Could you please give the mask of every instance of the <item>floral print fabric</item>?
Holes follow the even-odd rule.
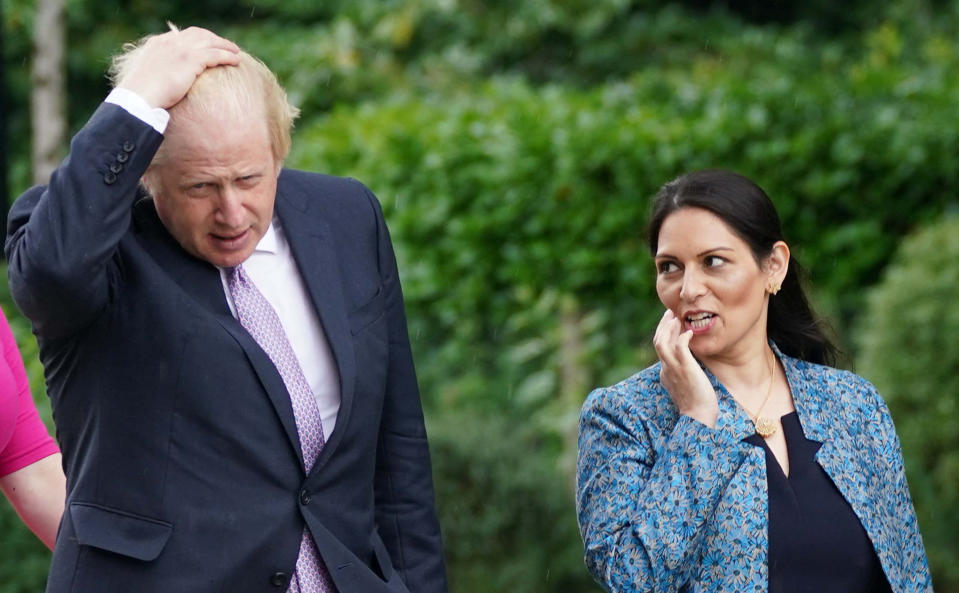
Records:
[[[751,420],[716,378],[705,369],[719,397],[719,415],[715,429],[679,414],[660,382],[658,363],[615,385],[593,391],[584,404],[580,424],[577,482],[577,510],[588,570],[610,593],[690,591],[766,592],[767,588],[767,480],[764,451],[742,440],[755,433]],[[888,409],[872,385],[855,374],[787,357],[773,347],[784,368],[799,418],[808,438],[824,443],[815,458],[834,482],[864,526],[894,593],[932,592],[928,566],[905,476],[900,446]]]

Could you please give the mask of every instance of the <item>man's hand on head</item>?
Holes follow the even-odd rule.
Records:
[[[134,92],[143,98],[151,107],[168,109],[180,101],[189,91],[197,77],[207,68],[223,65],[236,65],[239,61],[239,47],[231,41],[221,37],[208,30],[196,27],[191,27],[180,31],[172,31],[149,38],[133,60],[125,76],[117,82],[117,86]]]

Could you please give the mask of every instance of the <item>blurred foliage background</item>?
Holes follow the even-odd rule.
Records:
[[[301,112],[288,165],[360,178],[381,198],[396,246],[434,455],[436,482],[453,592],[505,591],[576,593],[599,590],[585,572],[572,502],[572,477],[578,409],[590,388],[615,382],[656,360],[649,341],[662,309],[655,296],[653,268],[643,243],[648,201],[662,183],[689,169],[730,168],[758,180],[776,203],[794,251],[809,270],[815,304],[830,321],[847,356],[846,364],[876,382],[900,427],[908,473],[938,592],[959,593],[959,328],[958,166],[959,0],[658,1],[646,0],[331,0],[155,1],[67,0],[69,128],[76,131],[106,94],[105,65],[122,43],[163,29],[165,21],[206,26],[236,40],[275,69]],[[27,101],[34,6],[30,0],[4,0],[3,19],[9,193],[14,197],[29,185]],[[0,593],[38,592],[43,586],[48,555],[4,505],[0,514]],[[4,293],[0,296],[22,346],[38,403],[49,419],[33,336]]]

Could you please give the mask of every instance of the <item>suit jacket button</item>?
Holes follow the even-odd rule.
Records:
[[[109,185],[115,183],[117,179],[117,175],[111,171],[105,174],[103,178],[104,182]]]
[[[118,153],[115,157],[116,161],[120,163],[125,163],[128,161],[129,157],[128,153],[120,152],[122,153]]]
[[[129,140],[124,142],[122,146],[122,150],[127,153],[129,153],[133,151],[135,147],[135,145],[131,140],[130,142]]]
[[[300,492],[300,501],[304,506],[309,505],[312,499],[310,493],[305,489]]]
[[[288,581],[288,574],[279,571],[270,576],[270,582],[273,586],[278,587],[282,587],[286,585]]]
[[[114,163],[109,166],[110,171],[115,174],[119,174],[122,170],[123,169],[123,165],[118,163]]]

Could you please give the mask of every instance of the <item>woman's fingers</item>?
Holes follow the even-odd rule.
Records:
[[[661,363],[660,374],[661,382],[680,412],[691,416],[709,426],[714,426],[718,412],[718,401],[711,384],[690,349],[690,345],[693,335],[692,330],[684,330],[681,321],[668,309],[660,321],[654,336],[654,346]]]
[[[664,363],[675,364],[676,360],[676,339],[679,333],[679,326],[675,317],[671,311],[667,309],[660,321],[654,336],[654,346],[660,358]]]

